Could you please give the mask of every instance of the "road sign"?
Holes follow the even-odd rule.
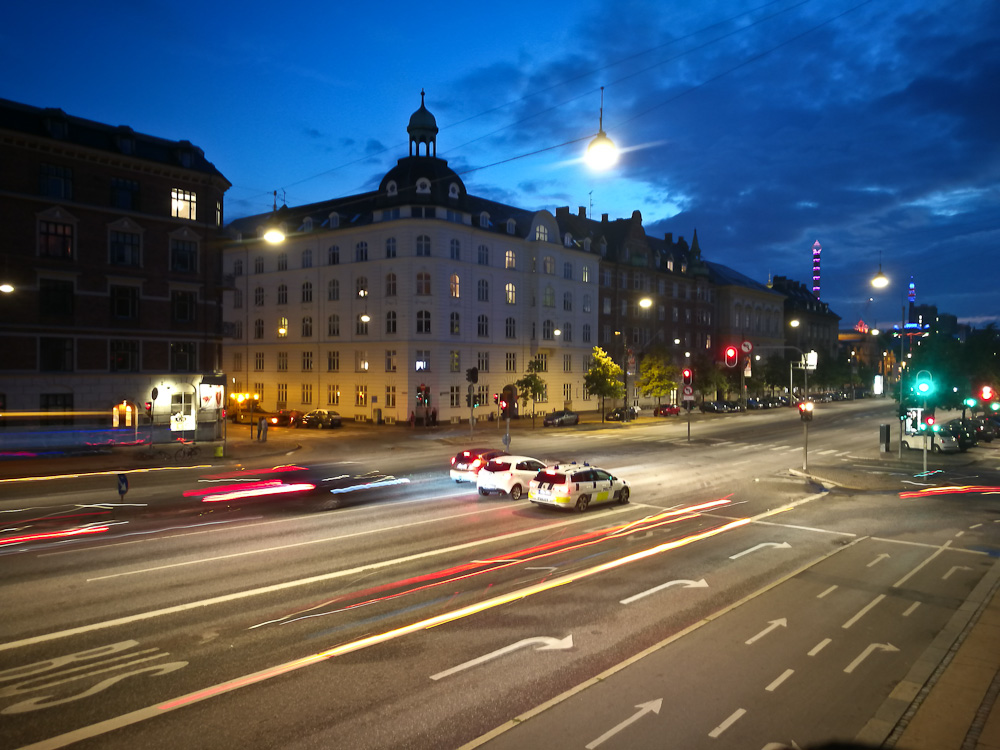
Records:
[[[123,498],[127,492],[129,485],[128,478],[126,474],[118,474],[117,477],[118,491],[119,495]]]
[[[745,353],[749,354],[753,349],[753,344],[749,341],[743,341],[741,345],[741,350]]]
[[[682,391],[682,401],[694,401],[694,391],[693,386],[689,385],[684,385]]]

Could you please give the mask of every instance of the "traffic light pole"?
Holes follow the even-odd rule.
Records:
[[[803,472],[808,472],[808,430],[809,422],[804,420],[803,425],[804,434],[803,451]]]

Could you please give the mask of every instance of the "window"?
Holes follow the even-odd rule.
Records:
[[[73,368],[73,339],[66,337],[40,337],[39,342],[39,369],[44,372],[71,372]]]
[[[397,354],[396,350],[385,350],[385,372],[397,372]]]
[[[264,334],[264,321],[261,319],[256,319],[254,322],[254,339],[262,339]]]
[[[425,235],[421,235],[417,237],[416,244],[416,253],[418,257],[429,257],[431,254],[431,242],[429,236]]]
[[[111,198],[110,202],[112,207],[123,210],[138,210],[138,197],[139,185],[136,181],[118,178],[111,178]]]
[[[591,343],[591,326],[588,324],[584,324],[582,330],[582,339],[583,343]]]
[[[283,251],[278,254],[277,259],[277,271],[286,271],[288,268],[288,253]]]
[[[356,319],[356,335],[363,335],[367,336],[369,332],[369,325],[367,321],[361,318],[368,316],[359,314]]]
[[[416,350],[415,365],[415,371],[424,371],[429,370],[430,350]]]
[[[489,329],[488,316],[484,315],[479,315],[477,318],[477,335],[480,337],[489,337]]]
[[[456,373],[460,372],[461,353],[457,350],[451,350],[449,353],[449,372]]]
[[[362,276],[357,278],[356,285],[356,296],[361,297],[366,297],[368,294],[368,282],[366,277]]]
[[[180,273],[196,273],[198,270],[198,249],[197,242],[188,240],[171,239],[170,246],[170,266],[172,271]]]
[[[74,224],[48,221],[39,221],[39,255],[43,257],[69,259],[74,256]]]
[[[304,303],[312,303],[313,290],[312,283],[307,281],[302,284],[301,289],[301,301]]]
[[[452,274],[450,277],[450,281],[449,285],[450,289],[450,296],[455,299],[460,298],[460,280],[458,274]]]
[[[335,279],[331,279],[328,283],[328,290],[327,297],[328,301],[338,301],[340,297],[340,287],[339,280]]]
[[[141,265],[140,251],[141,245],[141,238],[138,233],[130,232],[110,231],[109,236],[109,262],[114,265],[137,267]]]
[[[489,266],[489,250],[488,246],[484,245],[479,245],[477,252],[477,264],[482,265]]]
[[[482,279],[477,282],[477,299],[481,302],[489,302],[489,281]]]
[[[277,302],[279,305],[283,305],[287,304],[288,300],[288,289],[286,284],[282,284],[278,286],[277,295]]]
[[[562,335],[563,341],[569,343],[573,341],[572,334],[572,323],[566,322],[562,329]]]
[[[356,244],[355,251],[355,262],[363,262],[368,260],[368,246],[367,242],[361,241]]]
[[[390,273],[386,276],[385,283],[385,297],[393,297],[397,296],[397,278],[394,273]]]
[[[536,355],[535,360],[538,366],[538,371],[543,372],[548,372],[547,355],[548,354],[540,353]]]
[[[328,329],[327,333],[328,337],[340,337],[340,318],[338,314],[332,314],[328,316]]]
[[[489,372],[489,351],[484,352],[477,352],[477,366],[480,372]]]
[[[563,269],[563,275],[564,279],[571,280],[573,279],[573,267],[571,262],[565,262]]]
[[[554,323],[550,320],[545,320],[543,323],[543,340],[550,341],[554,339]]]
[[[429,194],[431,190],[431,183],[429,179],[425,178],[418,178],[416,185],[416,192],[419,194]]]
[[[303,249],[301,256],[301,268],[311,268],[313,265],[313,255],[311,249]]]
[[[338,265],[340,262],[340,249],[338,245],[332,245],[328,248],[327,259],[327,265]]]
[[[385,401],[384,406],[387,408],[396,408],[396,386],[387,384],[385,392]]]
[[[277,352],[277,371],[284,372],[288,370],[288,356],[287,352]]]
[[[174,372],[194,372],[196,368],[196,346],[194,342],[174,342],[170,344],[170,369]]]
[[[304,372],[311,372],[313,369],[313,353],[310,349],[302,352],[301,358],[302,370]]]
[[[47,197],[68,200],[73,199],[72,180],[72,168],[49,165],[42,165],[40,173],[40,194]]]
[[[193,221],[197,219],[196,208],[196,194],[192,192],[176,188],[171,190],[171,215],[176,218],[188,219]]]
[[[508,235],[514,235],[516,231],[516,221],[513,219],[508,219],[506,223],[506,227]]]
[[[544,274],[553,275],[555,272],[555,259],[551,256],[544,256],[542,264],[542,270]]]
[[[397,256],[397,245],[395,237],[388,237],[385,242],[385,257],[389,259],[396,258]]]
[[[307,338],[312,336],[313,330],[313,321],[311,316],[306,316],[302,318],[301,327],[301,334],[303,338]]]
[[[264,260],[263,256],[256,256],[254,260],[254,274],[260,274],[264,273]]]
[[[301,404],[308,406],[312,404],[312,383],[303,383],[301,386]]]
[[[175,322],[187,323],[196,321],[196,292],[180,291],[174,290],[171,294],[171,306],[172,320]]]
[[[289,324],[288,323],[288,317],[281,316],[278,320],[277,333],[279,338],[287,337]]]
[[[505,253],[505,269],[516,269],[516,261],[515,254],[513,250],[507,250]]]
[[[461,260],[461,242],[457,239],[452,239],[450,242],[449,256],[451,260]]]
[[[416,279],[416,294],[419,296],[427,296],[431,294],[431,278],[429,272],[418,272]]]
[[[516,339],[516,319],[513,317],[509,317],[505,319],[505,338],[510,339]]]
[[[355,402],[355,406],[360,407],[366,407],[368,404],[368,389],[367,385],[356,385]]]
[[[329,350],[327,353],[327,372],[337,372],[340,368],[340,362],[339,351],[335,350]]]
[[[386,314],[386,334],[396,334],[397,330],[397,313],[394,311],[388,311]]]
[[[49,279],[39,279],[39,317],[48,321],[71,318],[73,316],[75,300],[73,281]],[[136,293],[136,314],[137,316],[138,295]],[[111,287],[112,295],[117,287]]]
[[[508,373],[517,373],[517,354],[514,352],[507,352],[505,356],[505,371]]]
[[[431,315],[429,311],[425,310],[418,311],[416,317],[417,323],[416,334],[431,334]]]
[[[334,384],[327,384],[327,405],[334,406],[339,405],[340,399],[340,395],[339,386]]]
[[[545,288],[543,295],[543,306],[551,308],[555,306],[555,293],[553,287],[550,285]]]
[[[537,225],[535,233],[535,241],[548,241],[548,228],[541,225]]]
[[[124,320],[137,321],[139,316],[139,288],[132,286],[110,286],[111,312],[112,317],[119,320]]]
[[[514,305],[516,301],[516,289],[515,284],[511,283],[507,283],[505,286],[505,302],[510,305]]]
[[[355,372],[366,372],[369,368],[369,363],[366,351],[355,351]]]
[[[243,275],[244,271],[243,259],[235,259],[233,266],[233,275],[238,277]]]
[[[449,405],[452,407],[457,407],[461,405],[460,400],[460,395],[459,386],[453,385],[449,387]]]
[[[450,319],[449,330],[452,335],[460,335],[460,314],[457,312],[452,312],[450,315]]]
[[[568,354],[563,354],[563,372],[568,373],[572,372],[572,355]],[[564,384],[564,399],[569,401],[570,396],[566,394],[566,387],[571,384]]]
[[[563,311],[572,311],[572,292],[565,292],[563,296]]]
[[[591,313],[592,307],[590,294],[584,294],[583,299],[582,308],[584,313]]]
[[[132,340],[110,340],[110,372],[139,372],[139,345],[138,341]]]
[[[590,279],[589,266],[583,265],[581,272],[581,278],[584,283],[589,283]]]

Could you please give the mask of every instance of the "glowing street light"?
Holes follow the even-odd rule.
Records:
[[[599,122],[599,132],[589,145],[586,154],[586,161],[593,169],[602,170],[610,168],[617,162],[618,154],[616,146],[607,135],[603,129],[603,109],[604,87],[601,87],[601,104]]]

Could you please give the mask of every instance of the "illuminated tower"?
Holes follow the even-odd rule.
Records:
[[[812,247],[813,265],[813,274],[812,278],[813,282],[812,292],[818,300],[820,297],[820,282],[821,278],[820,261],[822,246],[817,240]]]

